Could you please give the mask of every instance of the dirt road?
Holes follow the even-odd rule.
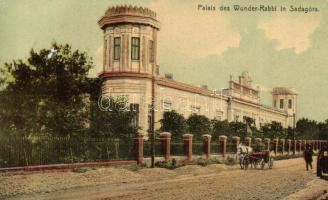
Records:
[[[19,195],[11,196],[11,199],[98,199],[128,200],[133,199],[229,199],[307,199],[316,194],[328,188],[328,182],[317,178],[314,171],[306,171],[302,158],[293,160],[275,161],[274,169],[261,170],[252,169],[243,171],[235,167],[228,167],[224,165],[210,165],[206,167],[196,166],[187,166],[179,168],[175,170],[155,169],[143,169],[136,172],[126,171],[119,169],[106,169],[87,172],[79,174],[75,173],[60,173],[24,175],[18,175],[11,177],[11,188],[19,187]],[[35,190],[31,189],[27,190],[23,188],[22,180],[27,182],[39,180],[32,176],[47,176],[47,180],[42,180],[43,189]]]

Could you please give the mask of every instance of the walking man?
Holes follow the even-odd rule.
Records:
[[[303,153],[304,158],[306,163],[306,170],[309,170],[309,165],[312,171],[312,161],[313,161],[312,157],[314,153],[310,145],[308,144],[307,143],[306,148]]]

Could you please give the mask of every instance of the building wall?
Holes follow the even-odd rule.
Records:
[[[283,88],[277,89],[273,95],[274,100],[284,98],[287,102],[289,98],[293,98],[293,108],[289,109],[282,109],[265,106],[260,104],[259,90],[252,87],[252,80],[247,72],[243,72],[237,83],[231,79],[229,82],[229,88],[223,90],[223,94],[218,94],[205,88],[198,87],[168,79],[159,77],[157,70],[157,31],[159,31],[159,23],[156,18],[156,13],[148,9],[134,6],[116,6],[108,9],[105,14],[98,22],[104,33],[104,44],[103,73],[98,76],[103,79],[102,95],[115,97],[120,96],[125,96],[131,104],[139,105],[139,119],[140,133],[146,135],[149,127],[149,118],[152,102],[152,94],[153,84],[152,79],[156,82],[154,87],[155,107],[155,129],[161,128],[159,122],[165,111],[174,110],[182,114],[187,118],[194,113],[206,116],[211,119],[216,118],[220,120],[234,121],[235,120],[242,121],[244,116],[250,117],[256,120],[257,128],[262,124],[274,121],[280,122],[285,127],[292,126],[295,118],[296,108],[296,95]],[[139,38],[139,59],[132,60],[132,38]],[[120,59],[114,59],[114,55],[115,47],[114,42],[115,38],[120,38]],[[150,49],[150,44],[153,44]]]
[[[162,119],[164,112],[174,110],[181,114],[187,119],[193,113],[206,116],[211,119],[215,118],[219,120],[238,121],[242,122],[244,116],[250,117],[255,119],[258,129],[261,125],[275,121],[281,123],[284,128],[289,127],[288,115],[287,113],[273,108],[240,100],[232,100],[230,109],[227,101],[228,97],[219,95],[211,95],[210,90],[208,94],[196,93],[191,91],[187,88],[181,89],[174,88],[161,84],[162,85],[157,84],[155,90],[155,129],[159,129],[160,125],[159,121]],[[148,118],[149,108],[151,105],[152,98],[151,93],[152,84],[151,79],[143,78],[119,77],[105,80],[103,86],[103,95],[109,95],[113,97],[124,96],[127,98],[130,104],[139,104],[139,119],[140,133],[147,135],[147,131],[149,126]],[[228,119],[229,113],[233,117]]]
[[[105,80],[102,87],[102,96],[109,96],[115,98],[120,97],[118,96],[123,96],[127,98],[129,104],[139,104],[139,125],[141,128],[140,133],[146,135],[148,128],[148,105],[151,105],[151,90],[152,84],[150,79],[136,78],[128,78],[121,77],[117,78],[113,78]]]
[[[181,114],[187,119],[191,114],[195,114],[204,115],[212,119],[216,118],[220,120],[225,120],[227,117],[227,107],[226,98],[219,96],[214,97],[210,95],[194,93],[188,91],[176,89],[164,86],[157,86],[157,96],[156,103],[158,110],[156,113],[156,120],[162,118],[164,112],[167,111],[174,110]]]

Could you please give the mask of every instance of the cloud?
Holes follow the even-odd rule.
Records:
[[[193,1],[183,1],[179,2],[171,0],[158,0],[151,4],[150,7],[157,12],[157,15],[161,23],[161,29],[159,39],[160,47],[162,51],[174,51],[175,53],[188,55],[188,57],[197,58],[205,57],[209,55],[220,55],[230,48],[238,48],[241,38],[240,34],[234,30],[232,25],[228,16],[221,14],[217,11],[211,12],[198,11],[197,8],[199,2]]]
[[[294,49],[294,52],[297,54],[301,53],[307,50],[311,45],[310,36],[316,29],[319,25],[319,20],[314,17],[306,16],[276,16],[271,18],[267,18],[260,21],[257,28],[263,30],[267,39],[277,41],[278,44],[276,50],[290,49]]]

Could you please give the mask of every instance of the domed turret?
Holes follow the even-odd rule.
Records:
[[[156,71],[157,37],[157,32],[159,29],[159,23],[156,18],[156,13],[147,8],[132,6],[128,6],[116,6],[108,8],[103,17],[98,22],[99,25],[104,32],[104,41],[103,72],[100,76],[101,78],[116,76],[120,73],[136,73],[146,75],[151,75]]]

